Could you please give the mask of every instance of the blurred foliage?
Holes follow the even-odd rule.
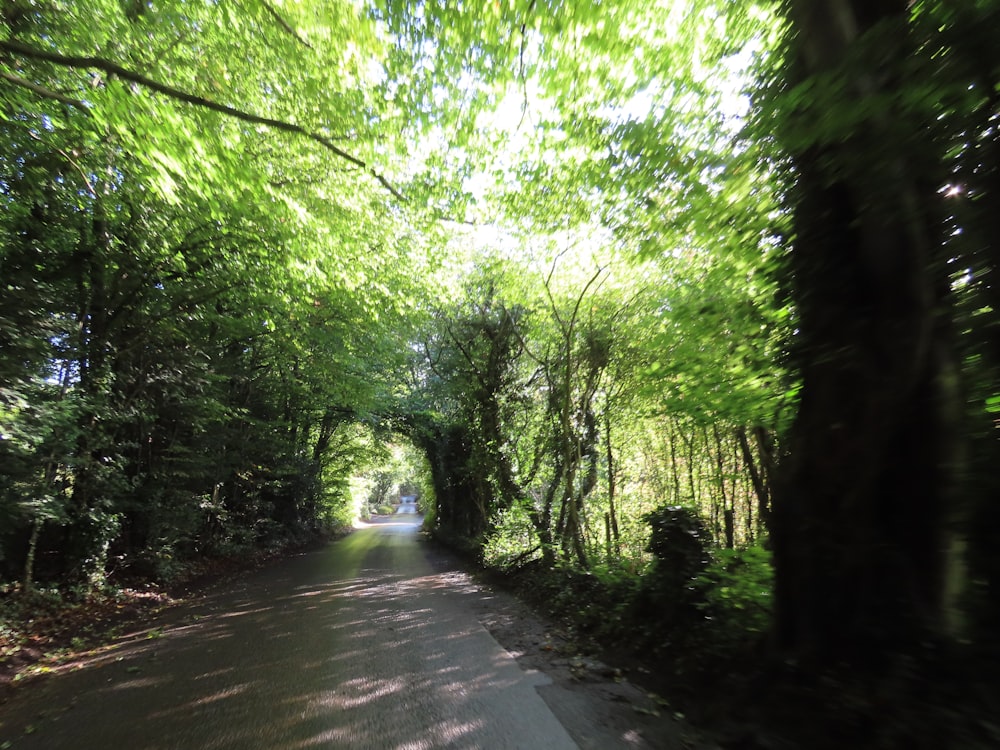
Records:
[[[455,4],[446,2],[131,3],[103,0],[45,4],[12,0],[0,17],[0,580],[99,589],[110,579],[173,580],[205,558],[280,548],[347,526],[357,511],[382,509],[403,484],[417,486],[426,526],[489,564],[530,580],[546,601],[596,635],[673,653],[751,654],[777,611],[771,592],[802,570],[770,552],[790,536],[817,570],[848,570],[859,549],[881,550],[890,533],[920,523],[956,534],[951,568],[956,631],[985,647],[999,620],[997,533],[997,210],[998,3],[897,2],[887,23],[874,23],[835,69],[802,74],[793,46],[816,30],[805,22],[834,3],[704,0]],[[939,379],[957,393],[956,452],[945,461],[877,461],[870,473],[835,465],[838,482],[929,466],[958,466],[962,475],[942,517],[924,512],[894,485],[831,527],[817,515],[791,536],[776,529],[773,498],[791,456],[806,449],[787,432],[804,405],[802,366],[834,367],[863,350],[878,359],[896,348],[821,341],[809,327],[811,304],[828,311],[870,292],[855,308],[866,314],[908,299],[896,265],[877,286],[873,267],[822,297],[830,267],[802,281],[803,231],[840,217],[833,200],[802,221],[805,166],[815,167],[822,187],[845,182],[866,187],[852,207],[879,221],[914,215],[930,250],[923,277],[933,278],[935,330],[952,330],[961,361]],[[828,482],[793,499],[792,509],[852,498]],[[840,395],[812,433],[822,440],[860,386]],[[895,394],[908,379],[874,367],[870,380]],[[900,207],[902,174],[913,173],[921,203]],[[939,551],[925,546],[896,577],[911,576]],[[931,573],[888,583],[889,601]],[[911,341],[863,320],[851,330]],[[839,528],[860,530],[864,546],[836,542]],[[861,19],[891,6],[844,2]],[[858,225],[847,212],[838,229],[847,248]],[[835,334],[848,329],[846,315],[830,315]],[[814,455],[834,465],[839,453],[825,446]]]
[[[715,638],[735,641],[737,647],[744,646],[747,640],[757,635],[763,636],[769,632],[773,623],[773,598],[774,572],[771,554],[759,546],[739,550],[721,549],[713,551],[712,560],[696,578],[696,587],[704,598],[698,606]]]
[[[394,189],[376,170],[380,98],[374,67],[385,51],[371,20],[346,4],[300,4],[271,14],[260,3],[239,9],[168,2],[151,6],[91,0],[47,7],[18,2],[5,6],[0,163],[0,265],[4,286],[0,301],[0,580],[100,586],[106,578],[172,580],[203,557],[242,555],[304,541],[350,523],[354,513],[348,479],[366,466],[371,445],[360,425],[388,402],[406,346],[404,311],[421,287],[411,282],[408,260],[427,262],[400,217],[381,210]]]

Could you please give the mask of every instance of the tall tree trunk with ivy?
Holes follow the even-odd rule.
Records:
[[[800,409],[787,444],[791,447],[775,488],[773,518],[778,636],[785,650],[820,661],[908,645],[942,628],[945,530],[954,484],[956,441],[954,423],[961,408],[951,339],[949,286],[935,204],[940,176],[928,124],[918,102],[912,104],[905,69],[913,50],[906,0],[800,0],[789,4],[793,31],[789,78],[795,88],[787,95],[779,132],[795,163],[794,246],[790,263],[794,299],[800,319],[797,346],[803,384]]]

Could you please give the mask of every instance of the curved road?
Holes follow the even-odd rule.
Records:
[[[480,624],[475,612],[488,595],[418,540],[419,515],[396,516],[368,526],[327,547],[277,563],[171,616],[173,622],[93,657],[82,669],[58,674],[17,692],[0,710],[0,748],[92,750],[371,748],[375,750],[423,750],[433,748],[544,748],[548,750],[577,747],[535,689],[549,681],[540,673],[525,673]]]

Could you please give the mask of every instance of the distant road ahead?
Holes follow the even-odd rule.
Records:
[[[75,750],[165,750],[358,748],[412,750],[439,748],[575,748],[573,741],[536,692],[545,676],[525,673],[477,621],[476,610],[487,596],[418,541],[419,515],[393,515],[327,547],[268,567],[199,603],[169,614],[173,623],[96,658],[83,669],[56,675],[20,690],[0,710],[0,745],[9,740],[12,750],[71,748]]]

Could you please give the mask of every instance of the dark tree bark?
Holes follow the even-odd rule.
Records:
[[[668,440],[671,471],[674,488],[674,495],[671,504],[678,505],[682,503],[682,494],[680,478],[680,469],[678,465],[676,445],[676,432],[669,418],[666,422],[668,434]]]
[[[756,538],[760,539],[767,533],[770,510],[770,486],[768,478],[768,467],[762,456],[760,468],[758,467],[753,455],[745,427],[738,427],[735,432],[743,461],[747,469],[757,502],[756,523]],[[752,507],[748,502],[747,511],[748,523],[753,513]],[[748,535],[753,533],[754,529],[751,524],[748,528]]]
[[[613,448],[611,436],[611,427],[610,410],[606,407],[604,412],[605,422],[605,444],[608,492],[608,505],[609,509],[607,515],[609,556],[610,558],[611,543],[613,539],[615,555],[620,556],[621,552],[619,528],[615,503],[616,499],[616,474],[617,468],[614,462]]]
[[[948,278],[941,255],[942,239],[933,208],[939,176],[924,155],[933,151],[927,124],[892,116],[905,94],[901,65],[910,51],[907,0],[796,0],[789,5],[794,34],[791,81],[797,83],[815,76],[838,75],[849,95],[847,99],[817,85],[809,116],[832,125],[847,105],[864,114],[838,138],[816,138],[804,147],[800,131],[791,147],[797,173],[791,270],[794,297],[800,320],[797,347],[803,383],[801,406],[788,440],[792,452],[782,463],[775,488],[772,526],[776,571],[777,626],[780,646],[803,657],[823,661],[903,647],[941,628],[946,515],[953,481],[954,419],[960,409],[949,325]]]
[[[947,201],[955,222],[948,238],[949,256],[957,258],[964,275],[957,302],[969,393],[968,462],[961,519],[968,546],[968,571],[951,570],[951,594],[961,593],[966,612],[951,613],[963,635],[987,650],[997,651],[996,634],[1000,629],[1000,504],[996,501],[1000,494],[1000,435],[995,408],[988,408],[989,400],[999,394],[1000,374],[1000,226],[1000,133],[994,125],[1000,106],[1000,51],[996,44],[996,30],[1000,24],[1000,9],[995,2],[946,5],[950,25],[941,25],[936,17],[924,21],[925,33],[939,35],[940,47],[948,50],[948,60],[932,59],[927,65],[943,87],[978,94],[968,108],[955,110],[948,119],[944,151],[959,150],[949,180],[954,189]],[[974,582],[963,592],[963,577]]]
[[[735,487],[731,488],[730,492],[727,496],[725,477],[724,449],[721,437],[717,425],[713,424],[713,434],[715,445],[716,473],[723,520],[723,540],[725,548],[734,550],[735,544]]]

